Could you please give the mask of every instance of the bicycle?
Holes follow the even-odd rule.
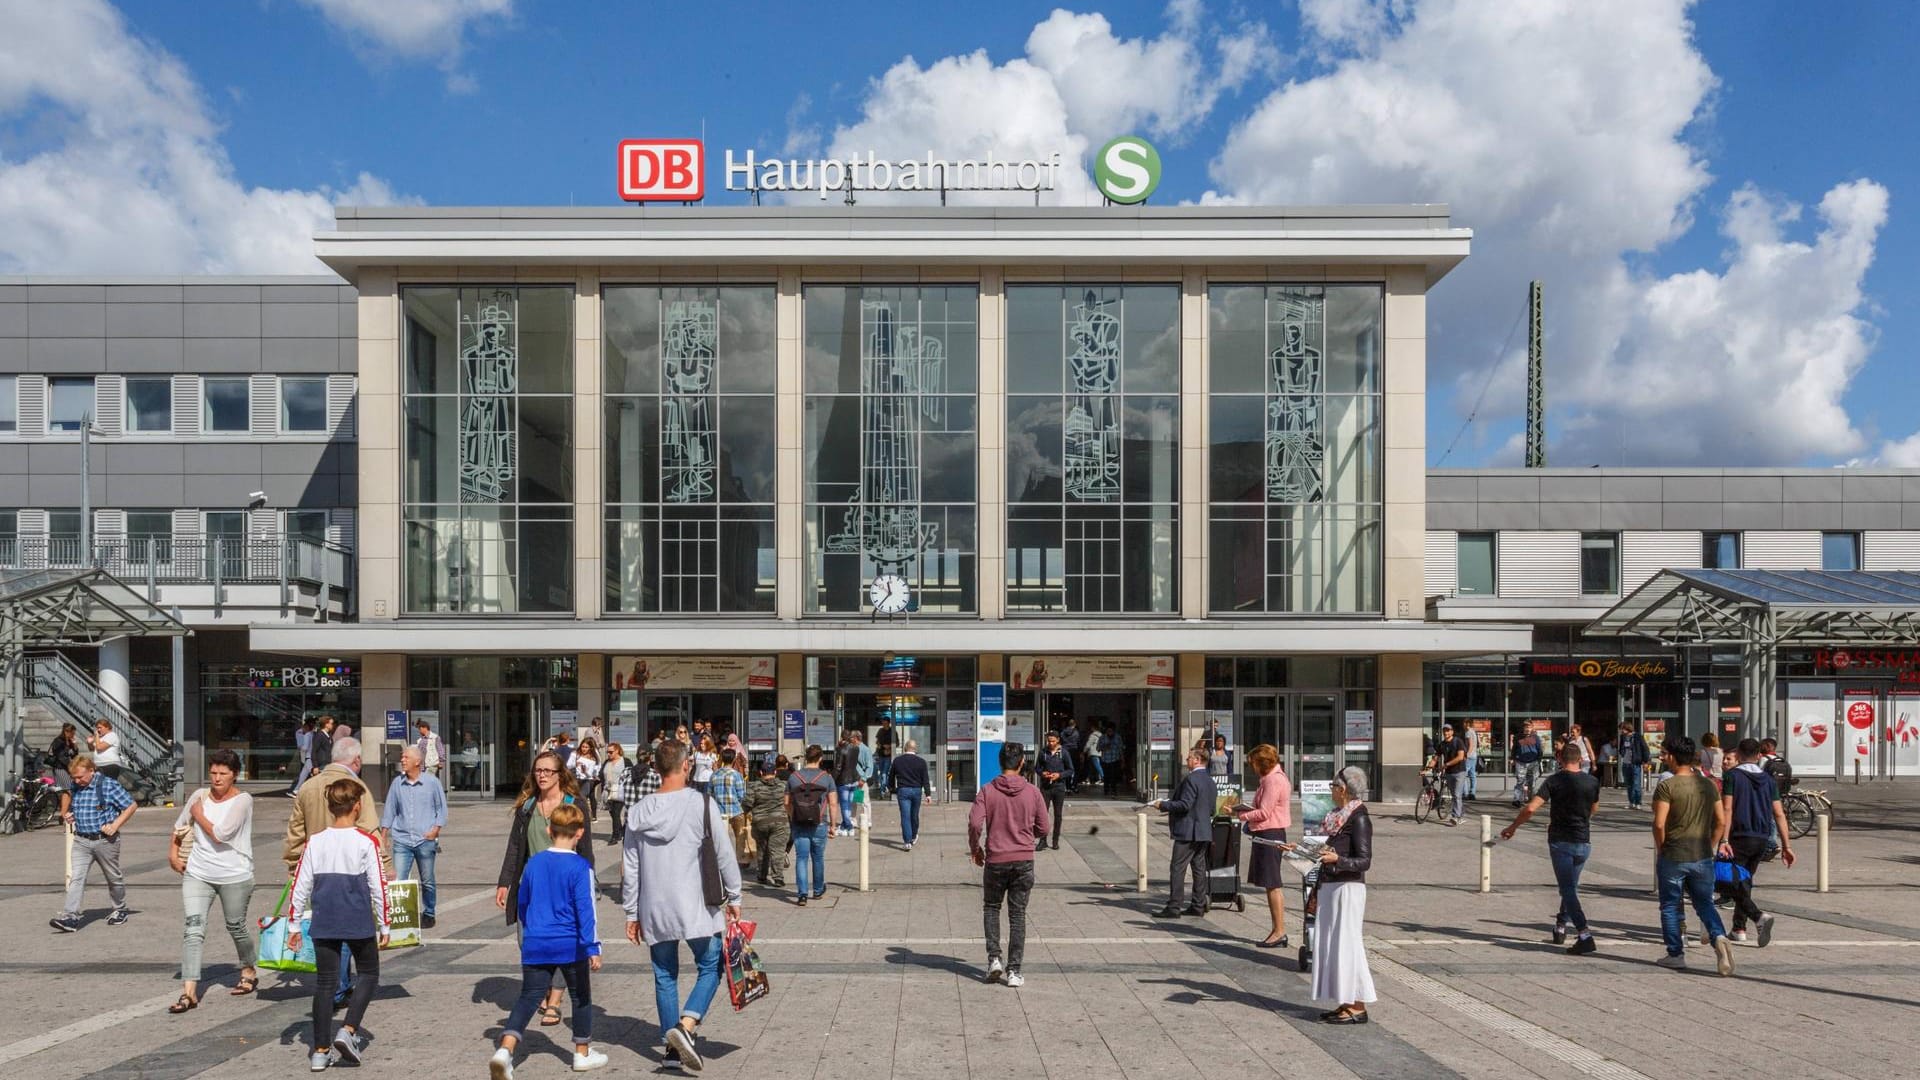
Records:
[[[1443,820],[1448,812],[1444,801],[1450,799],[1441,776],[1437,771],[1422,773],[1422,788],[1414,803],[1414,818],[1417,823],[1423,823],[1431,816],[1437,816]]]
[[[52,778],[42,774],[37,764],[27,776],[22,777],[0,811],[0,832],[8,835],[50,826],[59,820],[60,806],[59,791]]]
[[[1833,816],[1833,805],[1824,790],[1801,790],[1796,779],[1792,788],[1780,797],[1791,837],[1796,839],[1801,838],[1813,831],[1816,825],[1816,815],[1822,813]]]

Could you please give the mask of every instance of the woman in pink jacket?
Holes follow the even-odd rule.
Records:
[[[1290,821],[1291,784],[1280,766],[1276,747],[1261,743],[1248,753],[1247,761],[1261,777],[1251,807],[1237,811],[1237,815],[1251,836],[1285,842]],[[1266,890],[1273,926],[1271,934],[1257,945],[1262,948],[1288,948],[1289,943],[1285,928],[1285,910],[1282,871],[1284,858],[1281,850],[1269,845],[1255,844],[1251,855],[1248,880],[1250,884]]]

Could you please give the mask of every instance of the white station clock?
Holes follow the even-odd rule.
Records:
[[[909,603],[911,591],[907,582],[897,575],[883,574],[875,578],[869,586],[869,598],[875,612],[885,614],[893,614],[905,611]]]

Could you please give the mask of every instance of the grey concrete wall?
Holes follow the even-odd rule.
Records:
[[[1428,469],[1426,527],[1439,530],[1673,530],[1920,529],[1920,470],[1880,469]]]

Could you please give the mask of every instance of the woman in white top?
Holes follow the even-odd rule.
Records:
[[[691,756],[693,762],[692,785],[703,794],[708,791],[718,759],[713,741],[709,735],[701,735],[698,746]]]
[[[589,824],[597,817],[598,801],[598,789],[601,767],[598,746],[590,736],[582,740],[571,760],[570,767],[579,785],[581,797],[584,802]]]
[[[118,781],[123,773],[123,760],[120,748],[121,737],[113,730],[113,724],[104,718],[96,722],[94,735],[88,740],[98,772]]]
[[[251,995],[257,987],[256,944],[248,922],[248,905],[255,886],[252,849],[253,797],[235,787],[241,761],[233,750],[217,749],[208,754],[208,787],[193,792],[176,820],[169,853],[170,866],[183,875],[182,892],[185,916],[181,973],[184,988],[169,1012],[179,1014],[197,1007],[206,923],[215,897],[220,900],[225,926],[237,949],[241,973],[231,996]],[[190,852],[181,850],[190,839]]]
[[[1591,774],[1596,772],[1595,754],[1591,741],[1586,737],[1578,723],[1570,727],[1568,739],[1576,745],[1580,754],[1580,767],[1581,771]]]

